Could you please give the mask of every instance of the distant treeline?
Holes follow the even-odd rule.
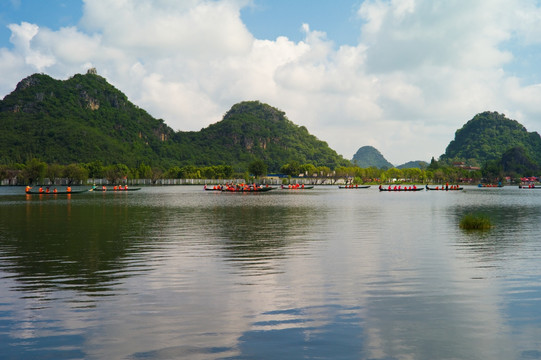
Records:
[[[124,164],[103,165],[99,160],[90,163],[62,165],[58,164],[48,164],[34,158],[23,164],[0,165],[0,181],[8,181],[13,185],[40,184],[46,179],[53,183],[58,179],[64,179],[70,184],[84,183],[89,179],[105,179],[112,184],[119,183],[126,180],[141,179],[151,179],[153,183],[159,183],[159,179],[243,179],[251,181],[268,175],[266,164],[260,160],[253,161],[243,173],[235,172],[233,167],[228,165],[206,166],[192,166],[172,167],[166,170],[149,166],[142,163],[137,167],[131,168]],[[313,183],[334,183],[338,181],[354,184],[379,183],[398,183],[402,182],[413,183],[475,183],[483,181],[501,181],[505,175],[492,165],[482,169],[465,166],[461,163],[449,164],[437,162],[433,159],[430,165],[425,168],[387,169],[380,169],[375,167],[363,168],[355,166],[339,166],[333,169],[325,166],[317,167],[311,164],[302,164],[295,162],[287,163],[281,167],[279,175],[285,184],[295,178],[303,178]]]

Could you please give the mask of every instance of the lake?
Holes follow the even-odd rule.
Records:
[[[201,186],[148,187],[135,192],[113,192],[47,196],[25,195],[23,187],[0,187],[0,357],[6,359],[368,359],[541,359],[541,190],[523,190],[513,187],[479,189],[472,186],[463,191],[380,193],[375,185],[368,189],[340,189],[326,185],[309,190],[276,190],[259,194],[204,192]],[[461,217],[469,213],[485,213],[495,226],[487,231],[466,231],[458,228]]]

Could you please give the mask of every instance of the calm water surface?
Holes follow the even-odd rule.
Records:
[[[262,194],[233,194],[204,192],[201,187],[178,186],[150,188],[128,193],[91,193],[44,197],[23,195],[23,188],[0,188],[0,357],[7,359],[491,359],[541,359],[541,190],[467,188],[464,192],[379,193],[376,187],[364,190],[340,190],[333,186],[301,191],[276,190]],[[467,232],[457,226],[462,215],[473,212],[486,213],[496,226],[485,232]]]

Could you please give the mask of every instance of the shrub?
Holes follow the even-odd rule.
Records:
[[[486,215],[482,214],[467,214],[463,216],[459,224],[460,228],[468,230],[482,230],[489,229],[493,226],[491,221]]]

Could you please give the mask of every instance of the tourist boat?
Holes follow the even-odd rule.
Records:
[[[407,188],[409,187],[394,187],[388,188],[390,187],[384,187],[380,186],[379,189],[379,191],[393,192],[415,192],[424,190],[424,188],[422,187],[414,187],[416,188],[411,187]]]
[[[104,187],[106,188],[100,187],[96,187],[92,189],[89,191],[100,192],[122,192],[137,191],[141,189],[141,187],[129,187],[126,189],[122,187],[123,188],[119,188],[115,189],[112,187]]]
[[[442,187],[438,186],[435,188],[431,188],[427,185],[425,186],[426,190],[441,191],[452,191],[463,190],[463,187],[455,186],[446,186],[444,185],[440,186]]]
[[[346,186],[339,185],[339,189],[363,189],[370,188],[370,185],[344,185]]]
[[[246,193],[266,192],[275,189],[272,187],[267,186],[265,187],[254,187],[256,188],[249,186],[251,187],[224,187],[221,191],[225,192]]]
[[[504,186],[500,183],[498,184],[478,184],[478,187],[483,188],[494,188],[498,187],[500,188]]]
[[[74,190],[68,191],[64,190],[55,192],[53,191],[46,192],[45,190],[41,192],[38,190],[33,190],[29,189],[31,190],[25,190],[26,194],[33,195],[53,195],[72,194],[76,194],[83,193],[89,191],[89,189],[78,190]]]
[[[541,186],[536,186],[533,184],[529,184],[531,185],[519,185],[519,188],[522,189],[541,189]]]
[[[204,187],[205,192],[206,191],[222,191],[224,188],[224,186],[220,185],[215,185],[211,187],[210,187],[206,185]]]
[[[293,185],[281,185],[281,189],[288,190],[301,190],[312,189],[315,187],[312,185],[299,185],[301,186]]]

